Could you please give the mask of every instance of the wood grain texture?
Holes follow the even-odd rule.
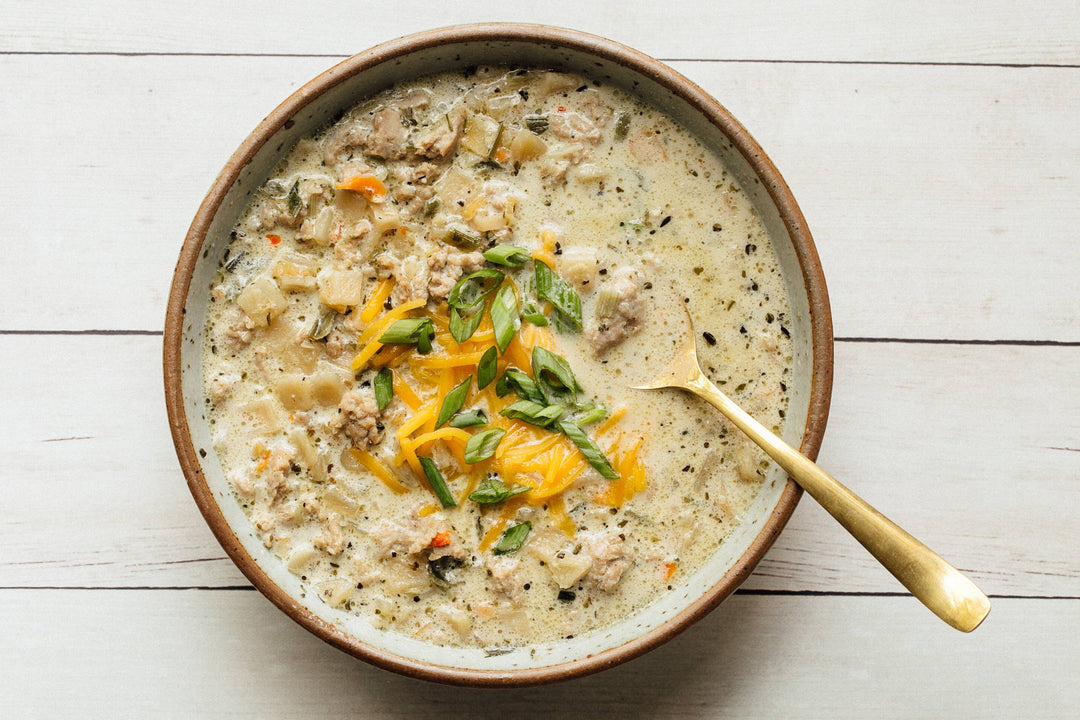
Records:
[[[182,6],[115,0],[86,4],[0,0],[0,163],[0,245],[5,273],[0,289],[0,509],[0,715],[7,717],[295,717],[318,712],[349,717],[906,718],[918,717],[1073,718],[1080,701],[1075,640],[1080,633],[1080,524],[1076,490],[1080,474],[1080,297],[1075,293],[1080,228],[1080,5],[1074,2],[829,3],[675,0],[663,3],[529,1],[306,3],[300,6],[192,1]],[[171,272],[187,225],[216,173],[249,130],[285,96],[339,59],[379,42],[430,27],[495,19],[541,22],[597,32],[664,59],[719,98],[763,145],[792,186],[816,237],[828,278],[837,336],[1014,344],[838,343],[833,410],[820,461],[826,468],[973,577],[994,597],[994,611],[974,634],[963,637],[932,618],[807,498],[748,583],[702,622],[659,650],[607,673],[549,688],[488,693],[424,685],[363,665],[307,634],[253,591],[217,545],[189,497],[169,440],[160,380],[160,331]],[[97,330],[141,331],[144,335],[49,335]]]
[[[661,58],[758,59],[793,61],[1080,64],[1080,50],[1075,41],[1080,31],[1074,7],[1062,2],[1021,5],[1004,0],[943,3],[926,0],[905,3],[857,2],[804,3],[792,0],[770,3],[739,0],[708,5],[692,0],[628,4],[611,0],[584,3],[562,0],[539,3],[522,0],[472,0],[468,4],[406,0],[393,6],[362,0],[347,5],[321,0],[271,13],[263,2],[245,0],[226,3],[198,0],[179,7],[117,0],[75,13],[68,3],[53,1],[40,3],[3,2],[0,52],[225,53],[349,55],[394,37],[453,24],[500,21],[554,24],[604,35]]]
[[[317,707],[319,715],[368,718],[603,717],[655,719],[697,717],[780,718],[1073,718],[1080,694],[1077,683],[1063,683],[1059,660],[1073,654],[1080,627],[1080,602],[1001,599],[979,632],[963,637],[934,620],[911,598],[734,596],[689,631],[648,655],[598,675],[545,688],[483,691],[425,685],[366,665],[326,645],[296,625],[255,592],[159,591],[0,591],[0,615],[6,619],[0,652],[19,661],[7,664],[0,700],[12,717],[257,717],[302,717]]]
[[[1080,134],[1070,131],[1080,113],[1080,72],[1063,69],[687,63],[675,66],[726,103],[761,142],[790,183],[814,232],[830,289],[837,336],[874,337],[1080,341],[1080,297],[1073,291],[1075,268],[1080,266],[1080,243],[1072,242],[1080,217]],[[275,104],[331,63],[327,58],[47,57],[0,56],[0,69],[18,102],[0,105],[0,151],[7,168],[0,178],[0,210],[9,221],[2,230],[10,268],[18,268],[0,288],[1,330],[161,329],[169,280],[185,231],[212,179],[241,140]],[[21,302],[44,287],[49,303]],[[59,187],[79,189],[64,195],[63,212],[56,212]],[[70,111],[72,96],[81,98],[77,114]]]
[[[1080,518],[1060,510],[1075,504],[1075,482],[1080,472],[1080,421],[1074,410],[1080,402],[1080,348],[838,343],[834,402],[820,463],[916,536],[971,575],[991,594],[1080,597]],[[247,585],[209,533],[189,495],[170,443],[159,370],[160,339],[141,336],[9,336],[0,348],[3,365],[24,367],[21,375],[0,374],[0,396],[8,398],[8,413],[21,419],[0,436],[0,454],[7,459],[5,489],[15,514],[0,515],[0,585],[9,587],[226,586]],[[902,592],[902,588],[807,497],[779,541],[744,587],[768,591]],[[37,388],[48,388],[49,396],[63,402],[64,412],[41,412]]]

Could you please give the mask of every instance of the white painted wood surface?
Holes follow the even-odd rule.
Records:
[[[365,716],[632,717],[1075,717],[1080,702],[1080,374],[1080,131],[1080,8],[1074,3],[709,3],[699,0],[628,7],[625,2],[313,3],[273,6],[262,3],[15,3],[0,2],[0,236],[5,274],[0,287],[0,489],[0,717],[297,716],[307,711]],[[809,499],[744,588],[701,623],[663,648],[615,670],[553,688],[491,692],[436,688],[365,666],[310,637],[251,589],[201,522],[171,449],[161,390],[160,333],[170,276],[187,224],[215,174],[248,131],[285,95],[341,57],[397,35],[453,23],[502,19],[562,24],[605,34],[665,59],[718,97],[754,133],[786,176],[807,216],[827,272],[837,333],[835,399],[820,462],[975,578],[996,600],[990,619],[970,637],[948,630],[919,606]]]

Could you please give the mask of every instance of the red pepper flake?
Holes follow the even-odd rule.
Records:
[[[432,547],[443,547],[449,545],[451,541],[449,533],[444,531],[445,532],[440,532],[435,535],[431,542]]]
[[[277,246],[281,241],[281,237],[276,234],[268,234],[266,236],[272,246]]]
[[[557,108],[557,112],[561,113],[565,113],[566,111],[566,107],[564,106],[558,106]]]

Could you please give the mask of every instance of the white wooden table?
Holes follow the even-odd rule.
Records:
[[[196,716],[525,717],[1077,717],[1080,712],[1080,112],[1080,5],[1074,2],[734,3],[690,2],[346,2],[26,3],[0,1],[0,364],[0,718]],[[343,57],[399,35],[442,25],[489,20],[545,21],[603,34],[663,59],[713,93],[746,125],[786,176],[811,225],[829,282],[837,338],[835,390],[820,463],[973,577],[995,600],[989,620],[969,637],[951,630],[918,605],[808,498],[750,581],[708,618],[661,649],[611,671],[549,688],[481,692],[423,684],[363,664],[301,630],[250,587],[215,542],[188,494],[169,439],[161,385],[161,330],[171,274],[188,222],[225,159],[263,115],[298,86]]]

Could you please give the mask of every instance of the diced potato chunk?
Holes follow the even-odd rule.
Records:
[[[294,549],[290,554],[287,561],[287,566],[290,572],[298,575],[314,560],[318,557],[318,552],[308,543],[303,543]]]
[[[302,375],[289,373],[281,376],[276,385],[276,393],[287,412],[304,411],[310,410],[314,405],[310,384]]]
[[[480,232],[485,232],[498,230],[507,226],[507,221],[504,212],[489,205],[482,204],[475,211],[469,221],[471,227]]]
[[[295,343],[284,347],[281,353],[282,363],[284,367],[297,370],[308,375],[314,370],[319,358],[319,350],[309,342],[298,343]]]
[[[396,206],[391,203],[384,203],[371,206],[372,226],[375,232],[379,235],[398,229],[401,225],[400,215]]]
[[[456,631],[462,640],[469,641],[472,637],[472,622],[468,614],[461,609],[450,606],[440,606],[437,611],[446,621],[448,625]]]
[[[456,212],[467,203],[474,192],[476,184],[476,179],[455,167],[450,167],[435,184],[436,192],[441,199],[443,208],[451,208]]]
[[[364,273],[359,270],[337,270],[327,273],[319,279],[319,297],[324,304],[342,313],[346,312],[349,308],[361,305],[364,300]]]
[[[322,503],[325,510],[329,512],[335,512],[345,518],[351,518],[356,516],[360,510],[360,506],[354,501],[346,496],[336,489],[331,488],[322,496]]]
[[[536,92],[541,98],[557,92],[561,92],[576,87],[579,81],[573,76],[561,73],[553,72],[545,72],[540,77],[536,86]]]
[[[337,406],[347,388],[346,383],[339,372],[323,371],[312,375],[310,379],[311,393],[313,400],[318,404],[326,407]]]
[[[516,161],[526,161],[534,159],[544,154],[547,150],[547,146],[539,136],[525,128],[519,130],[509,144],[509,148],[513,156]]]
[[[484,158],[490,155],[496,144],[500,131],[500,124],[492,118],[479,112],[468,117],[465,131],[461,144],[470,151]]]
[[[256,279],[243,290],[238,297],[237,302],[240,307],[257,326],[266,327],[287,308],[288,302],[273,279],[264,276]]]
[[[316,217],[305,219],[298,234],[299,239],[313,242],[318,245],[325,246],[330,243],[331,233],[334,228],[337,219],[333,208],[328,206],[322,208]]]
[[[301,428],[294,428],[289,434],[289,441],[296,448],[301,459],[305,462],[314,481],[321,483],[326,481],[326,463],[324,459],[316,449],[309,438],[305,430]]]
[[[280,289],[286,291],[308,291],[316,289],[316,275],[317,267],[314,260],[294,252],[280,253],[272,268],[273,275],[277,281]]]
[[[592,163],[584,163],[572,168],[568,174],[573,180],[584,183],[598,182],[606,177],[607,171],[599,165]]]
[[[281,424],[277,408],[271,398],[265,397],[247,404],[241,411],[247,428],[253,433],[268,435],[278,432],[281,428]]]
[[[548,558],[546,563],[552,577],[562,590],[571,587],[588,572],[592,565],[592,557],[585,553],[574,555],[570,549],[564,549],[555,553]]]
[[[346,578],[334,578],[323,583],[320,589],[320,594],[330,607],[338,607],[345,603],[351,596],[355,589],[355,584],[350,580]]]

